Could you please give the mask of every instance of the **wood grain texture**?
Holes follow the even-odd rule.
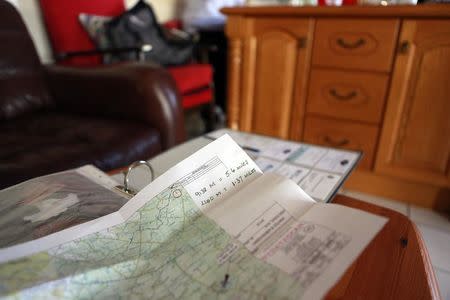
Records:
[[[359,19],[319,19],[316,24],[312,61],[313,66],[336,67],[344,69],[387,72],[391,69],[392,61],[397,40],[398,31],[400,22],[395,19],[386,20],[382,19],[361,20]]]
[[[307,93],[309,84],[310,64],[312,52],[312,45],[315,23],[315,19],[309,18],[307,26],[306,25],[307,31],[303,33],[304,37],[303,45],[299,45],[297,61],[297,68],[294,89],[294,96],[292,106],[290,121],[290,130],[289,139],[300,141],[303,139],[304,121],[304,116],[306,112]]]
[[[241,106],[240,119],[240,130],[245,131],[252,131],[253,113],[253,106],[255,99],[254,92],[255,94],[255,83],[256,61],[256,55],[257,39],[254,37],[247,37],[244,42],[243,59],[243,64],[241,76],[242,76]]]
[[[268,31],[276,29],[284,30],[286,32],[298,38],[302,38],[306,36],[310,29],[311,22],[311,18],[254,18],[254,26],[252,34],[257,36],[265,33]]]
[[[233,129],[239,129],[240,100],[241,72],[241,66],[242,62],[241,58],[242,54],[242,40],[234,38],[235,39],[229,39],[228,46],[228,78],[227,82],[228,88],[228,95],[227,97],[228,101],[227,108],[228,126]]]
[[[306,57],[310,52],[305,48],[309,47],[300,43],[305,41],[311,33],[311,21],[307,19],[258,19],[253,21],[251,36],[255,41],[256,45],[246,58],[254,68],[245,68],[244,73],[249,83],[245,90],[246,96],[242,98],[242,105],[246,113],[240,117],[245,120],[243,129],[276,137],[289,138],[291,125],[291,114],[293,104],[299,102],[293,98],[297,96],[294,92],[294,87],[303,84],[307,77]],[[251,84],[253,84],[254,89],[251,93]],[[251,126],[247,126],[250,124],[249,119],[251,119]]]
[[[380,6],[347,6],[343,7],[323,6],[318,7],[312,6],[291,6],[287,5],[281,6],[263,6],[259,7],[255,6],[230,7],[221,9],[221,12],[227,15],[241,15],[249,17],[275,16],[286,17],[361,17],[368,18],[391,17],[400,17],[423,18],[439,17],[446,18],[450,18],[450,7],[445,4],[429,4],[416,6],[410,5],[394,5],[386,7]]]
[[[242,70],[243,40],[245,37],[245,32],[244,27],[245,21],[243,17],[239,16],[230,16],[225,28],[225,31],[228,38],[227,67],[228,68],[227,75],[227,123],[230,128],[235,129],[239,128],[241,105],[241,90],[242,80],[241,76]]]
[[[376,126],[352,122],[325,118],[314,116],[307,116],[305,123],[304,141],[308,143],[344,149],[355,150],[362,151],[364,155],[359,165],[358,169],[371,170],[373,165],[376,146],[379,130]]]
[[[429,20],[417,21],[409,20],[404,22],[401,38],[402,43],[407,43],[411,45],[397,55],[390,94],[377,159],[376,170],[381,173],[392,175],[407,179],[450,187],[450,86],[448,82],[450,75],[450,20]]]
[[[312,69],[311,74],[307,104],[307,112],[332,117],[378,124],[382,119],[389,77],[384,74],[364,72],[343,71],[320,69]]]
[[[287,138],[289,133],[289,125],[290,111],[292,103],[292,92],[293,88],[297,55],[297,39],[292,35],[281,30],[275,30],[275,29],[264,33],[258,37],[258,43],[255,82],[255,98],[258,100],[254,102],[253,113],[252,132],[283,138]]]
[[[388,218],[388,222],[385,226],[348,270],[326,297],[327,299],[440,299],[439,292],[431,263],[426,248],[416,227],[407,217],[395,211],[339,195],[334,198],[333,203],[362,210]],[[406,245],[400,241],[406,239]]]

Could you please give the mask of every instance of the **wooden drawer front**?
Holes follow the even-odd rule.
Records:
[[[380,122],[382,116],[388,83],[388,76],[383,74],[360,72],[330,71],[328,70],[312,70],[307,105],[307,112],[320,114],[337,118],[342,118],[367,122],[376,123]]]
[[[371,170],[373,165],[375,152],[375,148],[378,136],[378,127],[375,126],[345,121],[340,121],[310,116],[306,117],[304,135],[304,141],[308,143],[346,149],[363,151],[364,155],[359,166],[360,169]]]
[[[319,19],[316,26],[313,51],[313,65],[320,66],[338,67],[348,69],[382,71],[388,72],[391,68],[397,37],[399,25],[399,21],[395,20],[361,20],[339,19]]]

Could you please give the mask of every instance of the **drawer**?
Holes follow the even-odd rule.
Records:
[[[397,39],[399,24],[399,20],[382,20],[378,19],[370,20],[338,19],[319,19],[316,25],[313,50],[313,65],[319,66],[336,67],[348,69],[390,72],[391,68]]]
[[[333,120],[331,119],[307,116],[306,119],[304,133],[304,141],[308,143],[321,145],[329,147],[333,147],[345,149],[363,151],[363,157],[359,165],[359,169],[371,170],[373,166],[376,146],[378,137],[378,126],[367,125],[354,122]]]
[[[378,73],[320,70],[316,69],[311,71],[310,83],[307,104],[307,112],[338,118],[374,123],[380,122],[382,117],[388,84],[389,76]]]

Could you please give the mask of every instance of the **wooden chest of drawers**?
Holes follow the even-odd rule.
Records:
[[[374,162],[379,129],[383,113],[389,79],[389,72],[391,68],[395,50],[400,21],[396,19],[380,19],[318,18],[315,23],[315,30],[313,38],[311,68],[309,80],[308,96],[306,100],[306,118],[303,136],[303,141],[322,145],[363,151],[364,156],[359,168],[363,170],[372,170]]]
[[[447,81],[450,76],[450,5],[424,5],[419,6],[365,7],[291,7],[287,6],[226,8],[222,10],[228,17],[226,32],[229,39],[228,84],[228,124],[231,128],[283,138],[364,151],[364,157],[358,169],[348,181],[348,187],[363,191],[428,206],[444,205],[450,211],[450,86]]]

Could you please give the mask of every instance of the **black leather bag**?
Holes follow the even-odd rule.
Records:
[[[189,61],[192,57],[195,44],[193,40],[189,38],[185,39],[169,39],[162,28],[158,23],[152,8],[145,1],[140,0],[135,6],[118,17],[112,20],[106,24],[106,32],[113,46],[118,48],[133,47],[139,47],[145,44],[149,44],[153,47],[151,51],[145,53],[145,60],[150,60],[165,66],[184,64]],[[136,53],[127,53],[123,54],[119,54],[115,57],[114,61],[125,61],[134,60],[138,58]]]

